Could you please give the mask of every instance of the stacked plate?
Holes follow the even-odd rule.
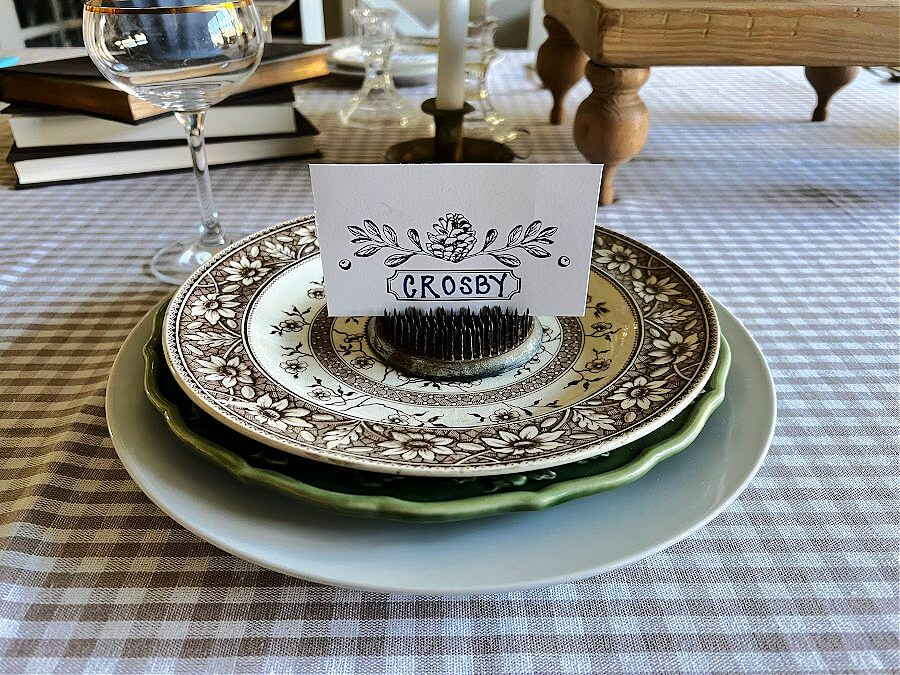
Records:
[[[584,576],[648,553],[683,536],[722,509],[750,479],[768,447],[774,421],[774,394],[764,360],[740,324],[712,301],[684,270],[647,246],[608,230],[597,230],[585,316],[541,318],[545,334],[539,354],[520,369],[475,382],[437,382],[407,376],[382,364],[366,342],[366,317],[329,317],[313,217],[269,228],[231,246],[199,269],[172,297],[148,315],[123,348],[111,377],[107,410],[114,441],[126,466],[145,491],[177,520],[225,549],[287,573],[343,585],[417,592],[469,592],[523,587]],[[489,536],[491,566],[472,564],[469,536]],[[410,544],[430,543],[423,560],[442,552],[426,569],[410,559]],[[610,493],[536,514],[483,518],[516,511],[536,511],[613,489]],[[551,553],[534,540],[542,532],[558,543]],[[136,398],[132,377],[142,369],[144,391]],[[431,524],[376,521],[371,518],[412,521],[473,521]],[[599,548],[584,541],[587,531],[606,539]],[[368,560],[365,570],[348,562],[354,552]],[[640,515],[644,533],[628,520]]]
[[[437,69],[437,53],[436,44],[432,44],[427,41],[415,42],[400,41],[396,46],[391,57],[391,74],[395,80],[403,84],[415,84],[435,80]],[[365,60],[360,43],[354,40],[337,41],[328,54],[330,72],[335,74],[361,78],[365,76]]]

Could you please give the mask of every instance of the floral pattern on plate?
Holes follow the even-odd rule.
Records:
[[[179,384],[198,405],[225,424],[261,442],[312,459],[379,472],[413,475],[497,475],[558,465],[607,452],[644,435],[668,421],[698,394],[707,380],[717,357],[718,325],[708,297],[683,270],[642,244],[607,230],[597,230],[586,314],[582,317],[542,317],[546,335],[541,351],[520,370],[474,382],[433,382],[409,377],[380,363],[365,341],[366,318],[328,318],[313,217],[269,228],[229,247],[200,268],[177,293],[170,305],[165,328],[166,358]]]

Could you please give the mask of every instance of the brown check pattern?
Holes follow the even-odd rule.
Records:
[[[827,124],[805,124],[813,100],[799,69],[660,68],[642,92],[654,118],[647,149],[619,177],[620,202],[598,213],[598,222],[655,245],[681,264],[748,325],[771,362],[780,398],[780,421],[770,456],[749,489],[716,520],[676,546],[630,566],[577,583],[499,596],[413,598],[330,588],[270,572],[223,553],[175,524],[144,497],[121,466],[110,443],[104,417],[105,380],[119,345],[144,312],[168,292],[145,272],[150,252],[187,232],[196,210],[189,176],[179,173],[13,192],[13,169],[0,166],[0,673],[605,673],[712,672],[726,673],[897,672],[897,256],[897,90],[865,73],[833,103]],[[217,168],[212,174],[224,220],[235,236],[312,211],[307,168],[299,162],[281,161],[257,166]],[[524,55],[510,54],[496,75],[497,104],[535,133],[535,161],[579,161],[568,127],[547,127],[548,96],[523,75]],[[328,161],[373,161],[405,133],[366,134],[337,127],[333,111],[352,91],[344,82],[326,80],[299,88],[303,108],[322,129],[321,146]],[[430,93],[422,88],[404,90],[417,102]],[[7,126],[0,122],[0,146],[10,143]]]

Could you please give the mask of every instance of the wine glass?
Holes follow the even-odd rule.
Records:
[[[251,0],[85,0],[83,31],[88,54],[106,79],[129,94],[163,109],[173,111],[186,130],[201,213],[198,236],[160,249],[151,260],[151,271],[158,279],[178,285],[198,266],[229,243],[214,205],[204,142],[204,121],[209,108],[229,96],[256,70],[262,56],[263,41],[259,15]]]
[[[265,42],[272,42],[273,39],[271,30],[273,17],[285,10],[295,1],[293,0],[255,0],[255,4],[259,13],[262,26],[265,38]]]

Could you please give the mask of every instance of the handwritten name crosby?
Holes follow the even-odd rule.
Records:
[[[453,301],[458,300],[495,300],[508,299],[521,290],[521,279],[508,270],[464,271],[429,271],[409,270],[395,273],[387,281],[387,290],[400,301],[435,300]]]

